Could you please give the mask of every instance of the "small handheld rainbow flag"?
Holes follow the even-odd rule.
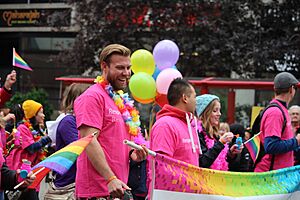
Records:
[[[248,150],[253,161],[255,163],[256,160],[259,154],[260,148],[260,141],[259,134],[262,132],[259,132],[259,133],[255,135],[247,141],[244,144]]]
[[[29,186],[29,188],[35,188],[47,174],[50,170],[56,171],[58,173],[62,175],[63,174],[67,172],[76,161],[77,158],[84,150],[91,141],[96,133],[94,133],[90,135],[73,142],[65,147],[54,153],[50,156],[33,167],[32,169],[33,173],[42,168],[46,168],[36,175],[36,178],[32,185]]]
[[[15,50],[15,48],[13,48],[13,64],[11,65],[27,70],[32,71],[32,70],[29,66],[19,55]]]

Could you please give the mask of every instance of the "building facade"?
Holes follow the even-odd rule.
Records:
[[[72,46],[78,29],[76,27],[72,17],[75,13],[73,8],[62,0],[2,0],[0,4],[0,53],[1,57],[0,62],[0,73],[3,80],[7,73],[14,69],[18,72],[18,80],[14,90],[25,93],[33,88],[43,88],[49,95],[49,102],[56,108],[58,108],[59,98],[59,83],[55,81],[55,77],[68,74],[75,74],[77,69],[71,66],[63,66],[59,65],[55,57],[59,52]],[[27,71],[12,66],[12,58],[13,46],[17,53],[29,64],[33,71]]]

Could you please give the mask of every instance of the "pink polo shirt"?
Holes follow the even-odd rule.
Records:
[[[116,176],[125,183],[127,183],[129,172],[129,148],[123,144],[123,139],[130,139],[125,123],[123,120],[122,116],[114,102],[108,95],[104,89],[99,84],[95,84],[87,90],[75,100],[74,107],[78,129],[81,125],[85,125],[100,129],[100,133],[97,139],[103,149],[108,164]],[[108,196],[107,182],[94,168],[89,160],[85,151],[77,158],[76,188],[76,197],[97,197]]]
[[[283,110],[287,121],[285,129],[283,133],[281,134],[284,121],[283,115],[279,108],[275,107],[271,107],[265,111],[261,121],[261,129],[262,133],[260,135],[260,139],[264,145],[264,137],[276,136],[284,140],[290,139],[294,137],[293,131],[292,130],[291,121],[289,116],[288,111],[280,102],[274,99],[270,102],[274,102],[278,104]],[[293,150],[289,151],[289,152],[281,154],[276,154],[275,157],[274,164],[273,168],[274,170],[293,166],[294,163]],[[257,165],[254,172],[262,172],[269,171],[272,156],[270,154],[266,154],[262,159]]]

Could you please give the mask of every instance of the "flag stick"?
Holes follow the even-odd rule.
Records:
[[[34,177],[36,175],[45,169],[45,167],[43,167],[37,171],[34,173],[33,174]],[[25,180],[19,183],[19,184],[14,187],[14,190],[18,188],[23,184],[25,183]]]
[[[124,139],[123,143],[135,149],[142,150],[143,148],[139,145],[138,145],[135,143],[131,141],[125,140]],[[156,152],[152,151],[153,150],[148,149],[149,156],[150,155],[155,157],[156,156]]]
[[[242,144],[245,144],[252,140],[252,139],[261,133],[261,131],[255,135],[245,142]]]

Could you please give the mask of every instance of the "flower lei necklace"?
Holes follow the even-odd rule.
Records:
[[[220,152],[218,156],[210,167],[212,169],[226,171],[228,171],[228,163],[226,159],[228,150],[229,150],[228,144],[226,142],[224,149]],[[209,149],[213,147],[216,140],[214,138],[210,138],[206,132],[204,130],[202,133],[204,136],[206,144],[208,148]]]
[[[97,78],[93,81],[96,83],[100,84],[102,87],[108,94],[111,97],[118,108],[127,127],[129,134],[133,136],[138,136],[138,135],[141,131],[140,126],[140,124],[141,126],[139,113],[134,106],[134,101],[130,99],[128,93],[124,93],[122,90],[114,91],[110,83],[105,80],[103,76],[97,76]]]

